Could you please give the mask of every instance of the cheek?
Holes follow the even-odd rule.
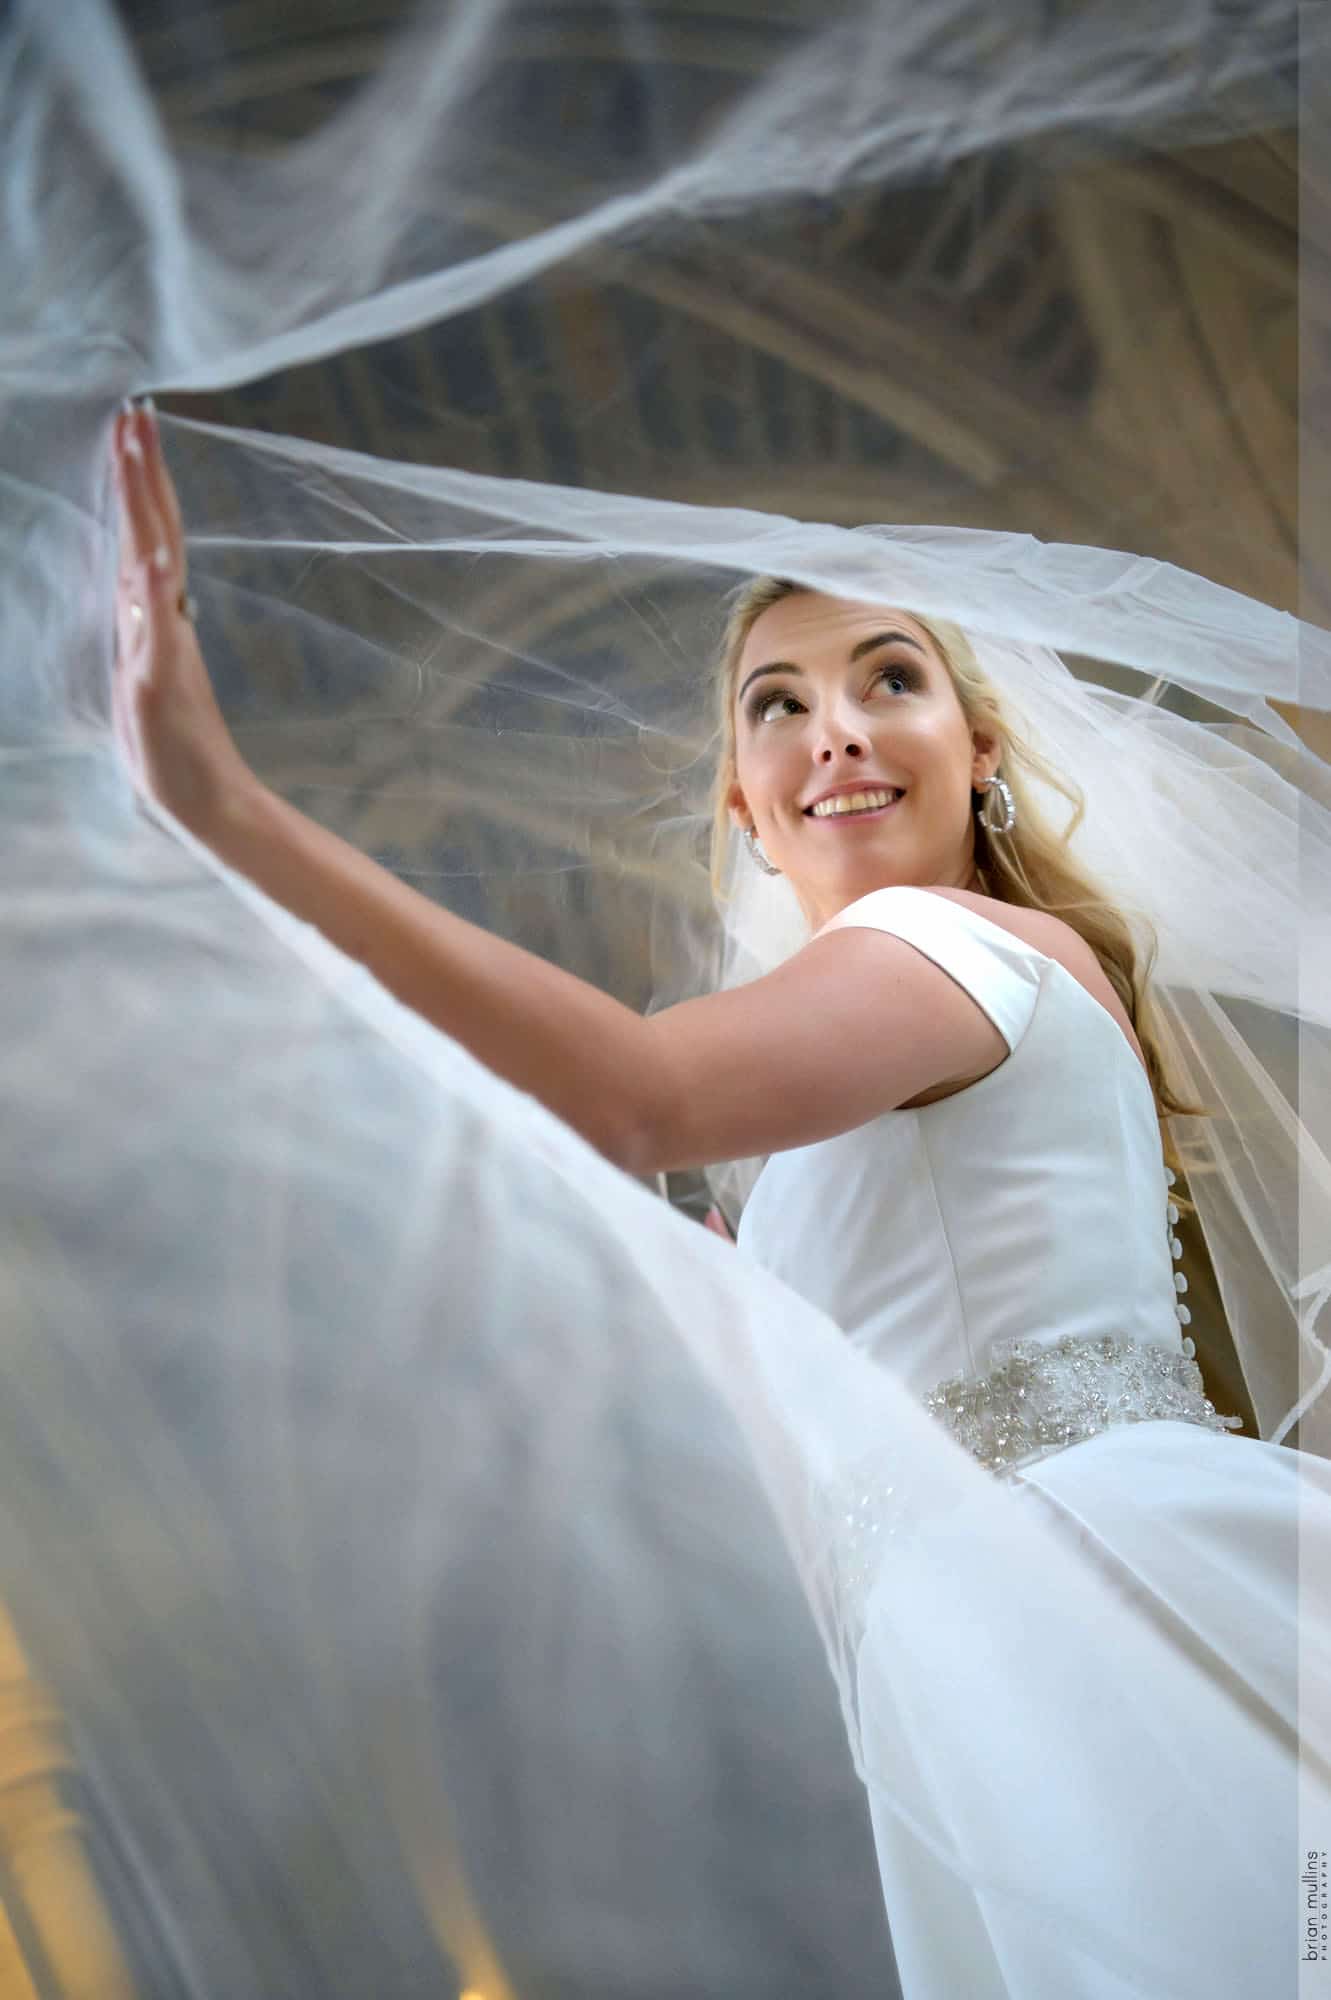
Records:
[[[950,757],[955,755],[958,744],[969,740],[964,727],[958,732],[955,718],[933,711],[916,711],[885,718],[879,734],[883,742],[905,748],[912,747],[925,757]]]
[[[737,779],[752,809],[762,810],[768,803],[780,800],[784,783],[788,787],[788,773],[792,763],[789,745],[778,741],[778,731],[774,729],[767,734],[754,733],[738,752],[736,760]]]

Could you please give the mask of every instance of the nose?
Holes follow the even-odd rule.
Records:
[[[835,716],[829,716],[820,729],[814,743],[814,761],[823,767],[834,764],[842,757],[860,759],[867,755],[870,747],[868,739],[857,718],[852,714],[841,713]]]

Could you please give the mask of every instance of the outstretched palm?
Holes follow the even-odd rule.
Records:
[[[184,531],[177,496],[163,457],[155,417],[149,409],[125,408],[116,417],[113,446],[120,515],[120,561],[117,588],[117,660],[113,686],[113,717],[116,735],[135,785],[203,838],[234,790],[254,782],[219,709],[188,610]]]

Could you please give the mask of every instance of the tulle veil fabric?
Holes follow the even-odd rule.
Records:
[[[891,1991],[892,1961],[857,1775],[1013,1935],[1080,1923],[1095,1961],[1158,1995],[1187,1989],[1185,1945],[1108,1903],[1092,1920],[1037,1875],[1050,1821],[1076,1822],[1081,1771],[1150,1775],[1174,1754],[1159,1719],[1188,1664],[832,1328],[391,1002],[367,977],[130,796],[108,739],[111,409],[126,391],[328,393],[337,356],[372,347],[393,391],[427,413],[418,339],[568,270],[664,300],[792,282],[800,257],[784,218],[865,188],[925,186],[964,159],[1042,133],[1100,146],[1148,129],[1198,139],[1279,113],[1294,49],[1295,9],[1253,5],[1199,35],[1118,3],[1030,17],[961,5],[765,9],[720,22],[699,9],[466,6],[364,23],[350,83],[291,29],[297,129],[249,130],[234,111],[263,32],[169,0],[126,21],[100,0],[17,8],[2,30],[7,283],[0,304],[5,651],[0,686],[3,1073],[0,1597],[69,1722],[68,1785],[133,1975],[151,1993],[507,1991],[578,1995]],[[964,623],[1036,745],[1087,793],[1078,852],[1160,934],[1159,997],[1171,1057],[1217,1118],[1182,1122],[1189,1183],[1261,1436],[1326,1459],[1331,1288],[1331,776],[1277,706],[1331,709],[1326,633],[1166,562],[989,528],[829,527],[751,508],[459,466],[458,439],[506,413],[444,392],[414,457],[376,454],[348,401],[342,443],[178,413],[163,425],[186,511],[202,641],[243,747],[267,777],[451,906],[651,1007],[760,969],[800,940],[794,911],[735,856],[723,923],[708,886],[709,672],[724,591],[759,569]],[[940,1687],[954,1724],[1037,1661],[1052,1741],[1066,1722],[1084,1761],[1011,1787],[977,1735],[917,1750]],[[871,1599],[846,1581],[841,1524],[869,1485],[890,1523]],[[1263,1725],[1303,1739],[1310,1800],[1324,1807],[1327,1717],[1276,1703]],[[869,1617],[887,1673],[866,1753],[856,1661]],[[581,446],[613,424],[591,354]],[[512,364],[543,375],[515,302]]]

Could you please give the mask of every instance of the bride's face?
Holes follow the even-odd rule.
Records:
[[[990,740],[971,736],[947,667],[925,629],[902,611],[801,591],[782,599],[758,616],[747,637],[734,680],[736,779],[728,801],[736,825],[754,827],[770,860],[786,874],[814,928],[871,889],[893,885],[975,886],[972,788],[996,769],[998,757]],[[903,793],[895,803],[884,803],[882,793]],[[846,811],[846,799],[870,795]]]

